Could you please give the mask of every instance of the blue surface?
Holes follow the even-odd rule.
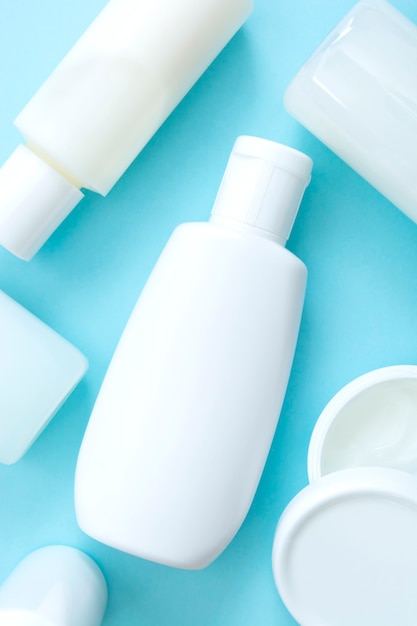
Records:
[[[291,497],[307,483],[306,460],[308,442],[315,420],[331,396],[351,379],[374,368],[403,363],[417,364],[417,227],[301,127],[283,110],[282,99],[286,86],[304,60],[354,3],[346,0],[290,0],[257,0],[254,14],[153,139],[106,199],[89,194],[29,265],[0,250],[0,287],[81,349],[91,362],[86,378],[22,461],[11,467],[0,467],[0,580],[4,579],[21,558],[36,547],[59,542],[79,547],[94,557],[102,568],[109,584],[109,607],[103,626],[255,626],[289,626],[295,623],[280,602],[271,574],[271,549],[276,521]],[[99,387],[122,329],[151,269],[174,226],[184,221],[207,219],[234,139],[240,134],[252,134],[286,143],[307,152],[315,162],[314,178],[306,194],[288,247],[309,267],[309,283],[298,347],[284,408],[268,462],[251,511],[235,540],[215,563],[201,572],[182,572],[125,555],[89,539],[77,528],[73,508],[73,477],[78,449]],[[0,162],[4,161],[20,140],[12,124],[13,118],[103,6],[103,0],[19,0],[0,4]],[[395,5],[417,23],[417,8],[414,0],[395,0]]]

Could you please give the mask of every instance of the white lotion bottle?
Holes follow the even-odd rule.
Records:
[[[43,431],[86,373],[88,366],[87,359],[78,349],[29,311],[0,290],[0,464],[13,464],[20,460],[37,438]]]
[[[312,160],[300,152],[273,142],[252,137],[239,137],[235,144],[209,222],[183,224],[174,231],[144,288],[113,357],[94,408],[79,455],[75,485],[76,514],[82,530],[99,541],[138,556],[175,567],[193,569],[205,567],[219,555],[238,531],[252,502],[272,442],[287,385],[297,338],[305,292],[306,268],[300,260],[284,248],[311,172]]]
[[[245,21],[253,9],[253,0],[111,0],[14,121],[28,144],[19,146],[0,170],[0,244],[22,259],[30,259],[83,197],[81,187],[106,195],[149,140],[197,80]]]
[[[102,572],[93,560],[83,552],[69,546],[55,545],[41,548],[32,552],[21,561],[0,587],[0,626],[101,626],[107,603],[107,586]]]

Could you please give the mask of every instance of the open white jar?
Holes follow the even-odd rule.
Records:
[[[373,371],[351,382],[332,399],[320,416],[311,439],[308,456],[309,485],[298,494],[286,508],[279,522],[274,540],[273,563],[275,582],[283,601],[300,626],[416,626],[417,616],[417,366],[394,366]]]

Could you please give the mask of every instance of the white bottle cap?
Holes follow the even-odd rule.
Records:
[[[0,626],[101,626],[107,602],[107,586],[101,571],[91,558],[74,548],[63,546],[49,546],[35,551],[22,560],[0,588]]]
[[[299,71],[285,93],[285,106],[291,114],[357,172],[417,223],[417,187],[416,183],[417,161],[417,27],[385,0],[364,0],[356,5],[336,27]]]
[[[22,145],[17,148],[6,162],[0,169],[0,244],[14,254],[24,260],[30,260],[45,242],[83,197],[83,193],[63,176],[54,169],[28,148]]]
[[[273,559],[274,576],[281,598],[295,619],[304,626],[372,626],[415,626],[417,611],[417,422],[416,417],[417,395],[417,366],[394,366],[375,370],[354,380],[337,393],[320,415],[311,438],[308,456],[308,471],[311,484],[298,494],[288,506],[280,519],[274,540]]]
[[[212,212],[212,216],[216,221],[227,219],[258,228],[278,239],[283,245],[287,241],[305,190],[311,179],[312,161],[305,154],[281,144],[251,136],[239,136],[235,143],[226,168]]]
[[[55,413],[83,376],[87,368],[87,362],[84,356],[71,344],[32,314],[0,290],[0,463],[10,464],[19,460],[52,418]]]

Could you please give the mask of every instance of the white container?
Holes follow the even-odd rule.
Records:
[[[107,586],[101,571],[91,558],[78,550],[65,546],[50,546],[34,551],[22,560],[0,588],[0,626],[101,626],[107,602]]]
[[[27,141],[28,147],[19,146],[0,171],[0,244],[21,258],[29,260],[82,198],[81,187],[106,195],[163,122],[244,22],[252,10],[253,0],[132,0],[111,0],[15,120],[15,124]]]
[[[0,290],[0,463],[11,464],[19,460],[42,431],[84,375],[88,365],[86,359],[76,348],[36,317]]]
[[[75,498],[77,517],[82,530],[102,542],[138,556],[177,567],[193,569],[206,566],[221,553],[241,526],[253,499],[274,434],[288,380],[299,327],[305,290],[306,270],[304,264],[284,247],[311,173],[311,160],[301,153],[273,142],[251,137],[240,137],[235,144],[209,223],[182,224],[174,232],[153,271],[130,318],[107,373],[82,444],[76,472]]]
[[[273,547],[273,566],[275,579],[281,598],[300,626],[415,626],[417,617],[417,366],[394,366],[373,371],[351,382],[334,397],[321,414],[312,435],[308,456],[309,485],[295,497],[285,510],[278,524]]]
[[[417,187],[416,183],[417,161],[417,27],[385,0],[363,0],[354,7],[330,34],[300,70],[286,91],[284,104],[290,113],[356,171],[413,220],[417,222]]]

